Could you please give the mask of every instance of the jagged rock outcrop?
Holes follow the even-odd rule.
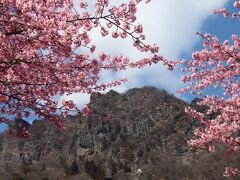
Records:
[[[188,179],[220,179],[225,165],[230,162],[234,164],[239,163],[239,158],[224,158],[220,153],[216,154],[210,155],[201,151],[193,152],[188,149],[187,140],[193,135],[194,121],[184,113],[184,107],[186,103],[169,94],[165,91],[150,87],[136,88],[130,90],[124,94],[119,94],[114,91],[110,91],[106,94],[99,94],[92,96],[89,105],[92,112],[89,117],[68,117],[68,128],[64,131],[60,131],[55,128],[54,124],[46,120],[40,120],[34,121],[30,129],[32,136],[30,139],[24,140],[8,137],[4,133],[0,138],[0,179],[46,179],[67,179],[86,180],[91,179],[102,180],[106,179],[123,180],[133,180]],[[112,114],[111,120],[106,118],[106,114]],[[140,168],[143,173],[137,173]],[[212,163],[210,167],[208,163]]]

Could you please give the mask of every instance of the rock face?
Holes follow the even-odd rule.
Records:
[[[193,129],[196,123],[184,113],[184,107],[188,104],[169,94],[165,91],[150,87],[146,87],[139,89],[135,88],[130,90],[124,94],[119,94],[113,91],[111,91],[104,95],[100,94],[91,97],[91,102],[88,104],[92,112],[89,117],[68,117],[68,128],[64,131],[60,131],[55,128],[54,124],[46,120],[34,121],[30,129],[32,136],[30,139],[25,140],[9,137],[5,133],[0,136],[0,179],[22,179],[26,180],[37,179],[44,180],[51,179],[102,180],[106,179],[121,180],[136,180],[191,179],[222,179],[222,173],[225,166],[230,163],[236,166],[240,164],[239,157],[232,157],[224,158],[221,153],[216,154],[208,154],[202,151],[193,152],[188,149],[187,145],[187,141],[193,134]],[[107,118],[109,114],[111,114],[111,119]]]

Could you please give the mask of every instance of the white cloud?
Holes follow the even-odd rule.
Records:
[[[78,93],[73,93],[73,94],[66,96],[68,95],[61,96],[59,99],[59,105],[61,105],[61,103],[63,100],[70,101],[68,100],[73,100],[73,101],[77,106],[78,107],[82,107],[87,104],[89,103],[90,99],[90,95],[86,94]]]
[[[150,44],[157,43],[160,47],[160,53],[167,57],[167,58],[178,59],[182,53],[191,53],[193,47],[199,39],[195,36],[195,32],[200,31],[203,23],[211,13],[213,9],[222,7],[229,1],[223,0],[186,0],[182,1],[176,0],[152,0],[151,4],[143,4],[139,6],[137,15],[138,21],[142,23],[144,27],[144,31],[146,35],[146,42]],[[166,70],[166,68],[159,64],[150,67],[146,67],[142,69],[128,69],[124,71],[116,73],[104,72],[101,75],[101,82],[106,82],[113,81],[122,77],[126,77],[130,80],[123,85],[113,88],[119,92],[123,92],[129,88],[138,87],[146,85],[161,87],[175,94],[176,90],[184,86],[180,80],[181,73],[178,71],[171,72]],[[132,46],[132,42],[130,38],[126,40],[118,39],[113,39],[110,37],[101,38],[97,30],[91,33],[92,42],[97,45],[97,52],[103,51],[107,53],[116,55],[121,54],[128,56],[135,60],[145,55],[140,53]],[[68,97],[81,101],[77,104],[87,103],[89,96],[81,95],[73,95]],[[118,1],[119,3],[123,1]]]
[[[201,30],[201,26],[204,20],[210,15],[212,10],[220,7],[226,4],[226,0],[200,0],[202,1],[188,0],[181,1],[177,0],[152,0],[152,2],[147,5],[143,3],[139,6],[137,16],[139,22],[143,24],[144,28],[144,33],[146,34],[147,40],[146,40],[149,44],[158,43],[161,49],[161,53],[170,58],[176,58],[183,51],[191,51],[192,46],[198,40],[194,33]],[[109,37],[105,38],[101,38],[97,32],[92,32],[92,39],[98,46],[99,50],[103,50],[107,52],[122,53],[133,57],[141,57],[137,51],[132,47],[132,43],[131,39],[125,40],[117,39],[119,40],[113,40]]]

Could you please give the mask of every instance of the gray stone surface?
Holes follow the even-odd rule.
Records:
[[[102,180],[106,179],[127,180],[182,179],[193,179],[201,177],[200,179],[210,179],[213,177],[221,177],[224,164],[215,172],[211,175],[202,175],[195,172],[193,160],[199,153],[190,152],[187,146],[187,140],[192,136],[195,122],[184,113],[184,107],[188,104],[164,91],[151,87],[131,89],[124,94],[118,94],[117,92],[111,91],[104,95],[92,96],[89,105],[92,112],[89,117],[68,117],[69,121],[68,128],[64,131],[60,131],[55,128],[54,124],[46,120],[34,121],[30,129],[32,135],[30,139],[24,140],[8,137],[5,134],[0,136],[0,179],[46,179],[95,179]],[[112,114],[112,120],[106,120],[104,116],[108,113]],[[141,175],[137,174],[137,169],[141,169],[143,173]]]

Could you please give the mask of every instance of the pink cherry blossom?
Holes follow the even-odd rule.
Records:
[[[226,167],[224,172],[224,176],[226,177],[235,176],[239,174],[240,174],[239,170],[236,168]]]
[[[189,85],[179,90],[180,94],[190,90],[192,93],[202,97],[202,101],[198,102],[198,105],[209,107],[206,113],[197,112],[197,111],[189,107],[186,108],[186,112],[195,119],[199,120],[202,124],[202,126],[194,130],[195,138],[190,140],[188,143],[191,148],[201,148],[209,150],[211,152],[215,152],[215,145],[220,143],[226,147],[226,154],[229,155],[240,151],[240,139],[239,135],[240,127],[240,77],[239,79],[240,71],[240,39],[237,34],[233,34],[230,40],[226,40],[222,42],[216,37],[206,34],[197,33],[197,35],[203,38],[203,43],[204,49],[193,53],[192,60],[187,60],[179,61],[178,63],[183,65],[182,71],[186,72],[189,74],[182,77],[182,81]],[[231,13],[226,9],[215,10],[214,14],[222,14],[226,17],[232,16],[233,18],[240,17],[240,8],[239,1],[234,1],[234,7],[239,11],[235,13]],[[206,95],[203,91],[210,87],[221,89],[223,93],[222,96],[212,95]],[[224,176],[240,175],[238,167],[234,168],[226,167],[224,174]],[[208,115],[214,115],[214,117],[210,119]]]
[[[0,102],[1,122],[7,123],[11,120],[3,117],[10,115],[21,117],[28,117],[33,114],[41,118],[45,118],[54,122],[59,129],[64,129],[64,124],[60,118],[55,115],[58,111],[64,116],[68,115],[71,110],[86,115],[89,113],[86,107],[81,112],[72,101],[63,101],[62,105],[57,103],[54,99],[55,95],[60,95],[76,93],[85,93],[92,94],[123,83],[127,80],[122,79],[102,84],[99,83],[101,71],[117,71],[126,69],[128,67],[135,68],[139,68],[156,63],[161,62],[172,69],[173,63],[158,54],[158,47],[155,45],[149,45],[143,41],[145,38],[142,25],[136,23],[136,15],[139,3],[149,2],[149,0],[130,0],[119,5],[110,5],[109,0],[95,0],[92,8],[87,0],[80,0],[76,4],[71,0],[40,0],[36,1],[28,0],[1,0],[0,5],[0,40],[1,44],[0,53]],[[97,54],[95,50],[99,47],[92,43],[92,30],[100,29],[99,36],[111,36],[114,38],[131,38],[135,43],[133,47],[142,52],[143,56],[141,59],[131,60],[127,57],[122,55],[117,55],[113,56],[105,53]]]
[[[109,113],[105,115],[105,120],[109,121],[112,120],[112,114]]]

